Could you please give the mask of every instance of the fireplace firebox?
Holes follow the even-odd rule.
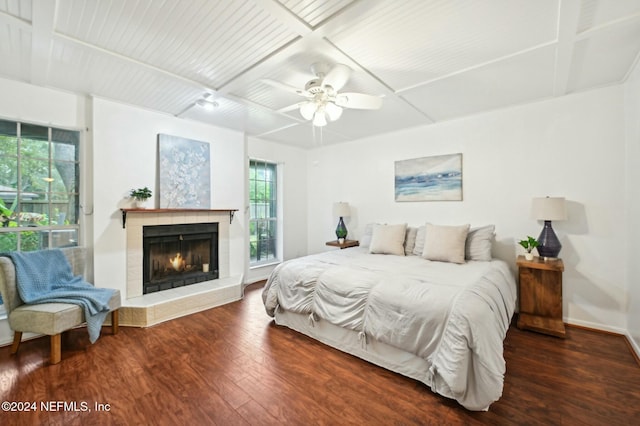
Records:
[[[146,294],[211,280],[218,278],[218,223],[194,223],[187,224],[143,226],[143,294]]]

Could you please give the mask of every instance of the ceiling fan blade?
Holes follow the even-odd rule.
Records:
[[[354,93],[344,92],[346,93],[341,93],[336,96],[335,101],[336,105],[347,108],[356,109],[367,109],[372,110],[381,108],[382,104],[382,97],[360,93]]]
[[[301,96],[310,98],[311,94],[305,90],[300,89],[295,87],[275,80],[269,79],[261,79],[262,82],[276,88]]]
[[[349,78],[351,74],[352,70],[347,66],[343,64],[337,64],[327,73],[322,81],[322,86],[330,86],[337,92],[345,85]]]

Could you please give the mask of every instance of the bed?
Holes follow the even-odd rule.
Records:
[[[516,293],[515,280],[506,262],[494,259],[490,255],[494,226],[469,229],[468,225],[457,227],[445,227],[428,224],[417,229],[403,225],[385,225],[373,224],[367,227],[360,247],[325,252],[287,261],[278,265],[268,279],[262,294],[267,314],[275,318],[277,324],[291,328],[333,347],[424,383],[434,392],[457,401],[468,410],[485,410],[502,395],[503,383],[506,368],[503,356],[503,342],[515,309]]]

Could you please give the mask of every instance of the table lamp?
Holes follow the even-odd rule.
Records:
[[[532,207],[532,215],[535,219],[544,221],[544,226],[538,238],[538,245],[537,249],[540,256],[544,258],[557,258],[562,246],[553,229],[551,222],[555,220],[567,220],[565,197],[548,197],[533,198]]]

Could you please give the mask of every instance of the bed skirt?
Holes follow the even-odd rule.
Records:
[[[456,399],[448,387],[441,379],[430,372],[430,363],[425,360],[410,353],[367,337],[365,342],[364,336],[358,332],[340,327],[321,319],[310,321],[309,315],[305,315],[277,309],[275,315],[276,324],[287,327],[310,337],[332,347],[365,360],[371,363],[421,382],[430,387],[432,391],[448,398]],[[438,386],[433,386],[435,381]]]

